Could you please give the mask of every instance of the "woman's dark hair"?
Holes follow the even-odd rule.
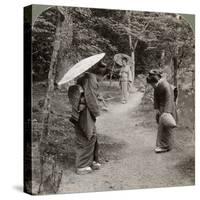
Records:
[[[161,77],[156,75],[152,76],[148,76],[146,79],[147,83],[152,84],[153,83],[157,83]]]
[[[128,58],[124,57],[122,57],[122,60],[126,60],[124,61],[128,62]]]
[[[86,78],[86,74],[85,73],[81,75],[80,74],[80,78],[79,76],[78,79],[76,81],[77,84],[83,86]]]

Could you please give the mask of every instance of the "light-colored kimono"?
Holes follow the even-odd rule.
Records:
[[[170,113],[174,118],[177,122],[177,114],[176,107],[174,99],[174,91],[172,87],[167,81],[166,79],[160,79],[155,89],[154,90],[154,108],[159,110],[161,116],[162,113]],[[158,147],[170,149],[171,148],[172,140],[171,138],[172,136],[173,129],[169,127],[165,127],[160,121],[158,116],[158,128],[156,146]]]
[[[129,91],[133,80],[132,75],[132,73],[129,65],[125,65],[127,66],[121,68],[120,72],[119,76],[120,74],[119,85],[120,83],[121,93],[121,100],[123,101],[127,101],[128,99]]]

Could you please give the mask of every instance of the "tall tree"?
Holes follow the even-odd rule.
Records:
[[[57,185],[60,181],[61,180],[59,178],[57,183],[55,183],[52,178],[51,180],[51,175],[45,176],[44,177],[45,172],[43,171],[48,170],[44,168],[45,162],[48,162],[45,160],[49,158],[45,157],[48,146],[48,137],[50,133],[50,128],[51,122],[50,124],[51,110],[51,103],[54,90],[55,80],[56,74],[56,70],[58,54],[60,48],[61,40],[62,22],[64,21],[64,17],[61,13],[58,7],[56,7],[57,10],[56,15],[57,23],[55,36],[55,40],[53,46],[53,50],[51,58],[48,76],[48,86],[44,103],[43,112],[43,128],[40,140],[39,148],[40,156],[40,166],[41,164],[40,170],[41,176],[41,180],[38,193],[41,193],[41,189],[42,185],[44,191],[44,185],[47,180],[53,185],[53,191],[57,192]],[[55,166],[55,161],[54,159],[53,166]]]

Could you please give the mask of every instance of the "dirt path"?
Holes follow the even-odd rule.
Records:
[[[146,117],[139,113],[135,118],[132,117],[141,101],[142,96],[143,94],[139,92],[134,92],[129,98],[129,102],[126,104],[114,103],[109,106],[109,112],[104,113],[97,121],[97,128],[100,135],[101,156],[103,157],[103,163],[101,169],[90,174],[80,176],[75,174],[72,168],[64,171],[63,177],[60,188],[59,193],[86,192],[116,190],[142,188],[162,187],[169,186],[190,185],[194,184],[193,178],[189,175],[187,176],[184,165],[189,162],[188,158],[192,154],[194,150],[192,146],[183,146],[183,148],[175,148],[171,151],[165,154],[155,154],[153,150],[155,145],[156,137],[156,126],[141,126]]]

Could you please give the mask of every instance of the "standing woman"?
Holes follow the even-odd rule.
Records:
[[[171,119],[176,121],[177,119],[176,105],[175,104],[174,91],[172,87],[167,81],[165,78],[162,78],[161,74],[162,73],[157,70],[151,70],[148,77],[147,78],[147,83],[151,84],[154,89],[154,109],[156,109],[157,110],[156,119],[158,126],[157,138],[155,152],[158,153],[166,152],[170,150],[171,150],[172,138],[173,127],[169,126],[166,126],[161,119],[162,114],[166,113],[173,117]]]
[[[130,66],[128,64],[128,59],[125,57],[123,57],[122,60],[122,66],[120,72],[120,77],[119,82],[121,90],[121,101],[123,104],[127,103],[128,99],[129,92],[130,88],[131,85],[133,80],[132,79],[132,74],[130,68]]]
[[[96,130],[95,121],[96,123],[96,118],[101,114],[99,109],[97,96],[98,84],[95,74],[89,73],[85,73],[83,77],[79,78],[77,81],[77,85],[80,91],[80,98],[78,108],[77,107],[78,113],[77,122],[74,123],[75,126],[76,138],[75,142],[76,146],[76,170],[77,174],[86,174],[92,172],[93,169],[99,169],[100,165],[98,157],[98,144]]]

